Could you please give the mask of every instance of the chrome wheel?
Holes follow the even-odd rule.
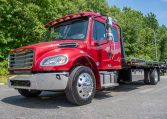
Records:
[[[93,81],[90,75],[90,74],[87,73],[83,73],[79,75],[77,82],[77,90],[80,97],[80,98],[85,99],[89,98],[91,96],[93,92]]]
[[[159,78],[159,73],[158,69],[154,68],[155,69],[151,69],[150,72],[150,83],[151,85],[155,85],[159,82],[160,76]]]
[[[89,67],[83,66],[78,66],[74,68],[71,72],[69,78],[67,87],[65,91],[67,99],[72,103],[78,105],[83,105],[91,103],[92,100],[95,94],[96,88],[96,79],[93,72]]]

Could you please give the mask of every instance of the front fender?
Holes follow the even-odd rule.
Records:
[[[33,71],[68,71],[72,68],[70,67],[73,67],[74,62],[80,57],[91,57],[88,54],[81,50],[76,48],[71,48],[67,49],[63,48],[61,49],[55,49],[51,51],[45,53],[38,57],[36,57],[35,62],[33,69]],[[67,64],[60,66],[40,66],[40,62],[45,58],[50,56],[54,56],[57,55],[66,55],[68,56],[68,60]]]

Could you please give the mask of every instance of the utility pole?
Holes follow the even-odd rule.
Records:
[[[156,59],[158,62],[157,50],[157,44],[156,33],[154,29],[154,39],[155,51]]]

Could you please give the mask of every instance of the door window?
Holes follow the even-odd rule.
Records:
[[[116,27],[113,27],[112,30],[114,41],[114,42],[118,42],[118,33]]]
[[[96,40],[100,41],[101,40],[105,40],[106,38],[106,33],[105,24],[104,24],[100,22],[95,20],[94,22],[93,31],[93,39]]]

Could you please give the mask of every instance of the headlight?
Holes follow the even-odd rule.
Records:
[[[40,65],[43,66],[56,66],[65,65],[68,61],[68,57],[64,55],[56,55],[58,56],[53,56],[44,58],[41,62]]]

